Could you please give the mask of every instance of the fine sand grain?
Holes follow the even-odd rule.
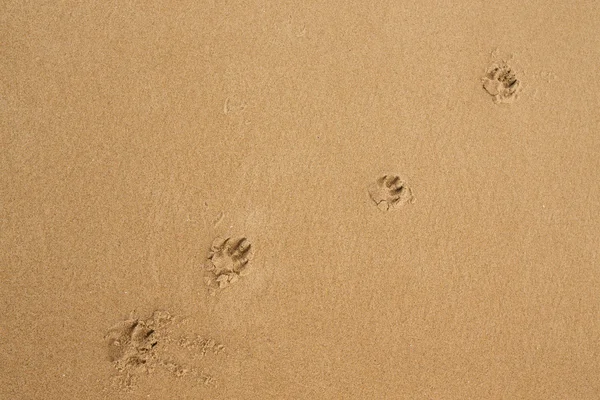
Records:
[[[131,399],[486,399],[600,400],[600,1],[325,1],[315,2],[250,0],[34,2],[5,0],[0,11],[0,400]]]

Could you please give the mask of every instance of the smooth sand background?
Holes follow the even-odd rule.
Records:
[[[210,2],[41,2],[3,1],[0,5],[0,301],[0,399],[595,399],[600,398],[600,242],[600,82],[600,2],[537,1],[317,2],[214,1]],[[222,357],[200,362],[219,384],[207,387],[160,373],[143,379],[134,393],[115,393],[105,390],[115,370],[107,359],[104,334],[133,310],[145,317],[158,308],[188,319],[187,332],[215,338],[227,347]],[[213,298],[204,287],[202,266],[215,235],[246,236],[254,245],[253,273]],[[482,88],[481,78],[492,62],[507,58],[523,83],[522,95],[512,104],[498,106]],[[399,174],[411,184],[417,202],[393,211],[381,212],[370,200],[366,188],[383,174]]]

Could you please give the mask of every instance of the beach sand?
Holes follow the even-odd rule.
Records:
[[[0,399],[600,399],[600,28],[600,3],[559,1],[293,2],[184,1],[178,2],[42,2],[2,1],[0,11]]]

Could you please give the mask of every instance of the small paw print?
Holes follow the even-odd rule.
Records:
[[[239,280],[239,277],[248,275],[248,264],[252,255],[252,249],[251,245],[245,237],[234,241],[230,238],[218,238],[213,241],[208,258],[209,262],[207,266],[210,276],[206,277],[205,281],[208,286],[214,289],[218,288],[222,289]]]
[[[151,351],[158,341],[155,338],[154,331],[143,321],[135,319],[131,319],[114,326],[105,337],[108,342],[109,361],[114,362],[118,369],[123,369],[129,366],[145,364],[147,360],[151,355]]]
[[[414,198],[412,191],[399,176],[385,175],[379,179],[369,187],[368,191],[370,197],[380,210],[387,211],[392,208],[414,202]]]
[[[121,322],[111,328],[105,336],[108,347],[108,358],[114,365],[117,370],[126,375],[136,374],[142,372],[147,372],[156,365],[155,348],[161,337],[160,331],[163,331],[165,327],[171,323],[172,319],[171,315],[164,311],[155,311],[150,319],[142,320],[131,315],[129,319]],[[131,382],[131,377],[127,379]]]
[[[521,83],[512,68],[507,64],[503,62],[503,63],[493,65],[487,70],[485,75],[482,79],[483,88],[491,95],[496,103],[509,103],[515,100],[518,96],[521,87]]]

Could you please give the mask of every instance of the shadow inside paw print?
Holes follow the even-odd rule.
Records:
[[[493,65],[486,71],[486,75],[482,79],[483,87],[493,98],[495,103],[508,103],[513,101],[516,99],[521,88],[521,83],[512,68],[503,62],[503,63]]]
[[[252,255],[252,249],[251,245],[246,238],[234,240],[230,238],[218,238],[214,240],[208,257],[209,261],[207,268],[211,275],[205,279],[208,286],[214,289],[218,288],[222,289],[235,282],[241,277],[248,274],[248,264]]]
[[[385,175],[379,179],[369,187],[368,191],[370,197],[380,210],[387,211],[397,206],[402,206],[414,202],[414,198],[412,191],[399,176]]]

